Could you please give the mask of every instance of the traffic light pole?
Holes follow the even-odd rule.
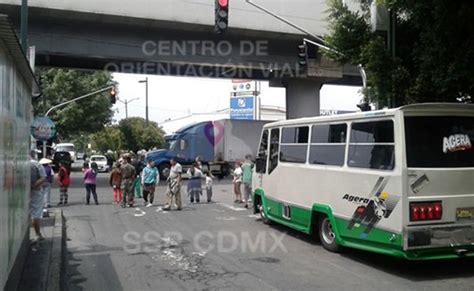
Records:
[[[302,41],[310,43],[318,47],[337,54],[344,55],[335,49],[330,47],[326,41],[322,38],[299,26],[295,24],[281,16],[267,9],[262,6],[255,3],[250,0],[246,0],[247,3],[268,14],[274,17],[288,25],[294,28],[319,41],[320,42],[316,42],[305,38]],[[359,69],[363,83],[364,90],[366,89],[367,83],[366,75],[365,70],[361,64],[359,64]]]
[[[90,96],[95,95],[102,92],[115,88],[115,85],[112,85],[105,88],[95,91],[91,93],[86,94],[73,99],[56,105],[52,107],[45,113],[45,117],[46,117],[54,110],[58,108],[66,105],[79,100],[86,98]],[[46,141],[43,141],[43,157],[46,157],[47,147]]]

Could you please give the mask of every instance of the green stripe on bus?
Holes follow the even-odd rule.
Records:
[[[328,205],[320,204],[314,204],[312,210],[290,205],[292,215],[291,219],[287,219],[282,216],[283,203],[266,197],[263,189],[256,189],[254,194],[260,198],[267,216],[271,220],[283,225],[308,234],[318,231],[317,226],[312,227],[313,215],[320,213],[326,215],[330,219],[333,224],[337,242],[342,246],[406,259],[413,260],[455,259],[460,257],[454,253],[453,248],[445,248],[403,251],[403,238],[401,234],[385,230],[378,228],[374,228],[366,234],[364,234],[365,226],[361,225],[348,230],[349,220],[333,216],[332,210]],[[465,257],[474,257],[474,247],[467,247],[472,251],[465,255]]]

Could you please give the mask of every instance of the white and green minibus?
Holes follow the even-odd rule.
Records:
[[[253,181],[254,211],[260,214],[264,222],[275,222],[309,234],[318,233],[323,247],[330,251],[338,251],[343,247],[350,247],[414,260],[474,257],[474,148],[474,105],[462,104],[430,104],[409,105],[394,109],[331,116],[296,119],[271,123],[264,126],[258,151]]]

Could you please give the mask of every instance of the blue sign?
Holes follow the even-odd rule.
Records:
[[[55,125],[53,121],[47,117],[36,117],[33,121],[31,128],[31,133],[34,138],[41,141],[46,141],[54,137],[56,133],[56,130]]]
[[[240,96],[238,97],[231,97],[230,102],[230,119],[251,120],[255,119],[255,114],[254,97],[252,96]]]

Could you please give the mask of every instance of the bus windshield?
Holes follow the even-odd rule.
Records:
[[[472,144],[474,141],[474,117],[452,116],[416,116],[412,117],[405,117],[406,147],[407,163],[409,167],[434,168],[474,167],[474,151]]]

